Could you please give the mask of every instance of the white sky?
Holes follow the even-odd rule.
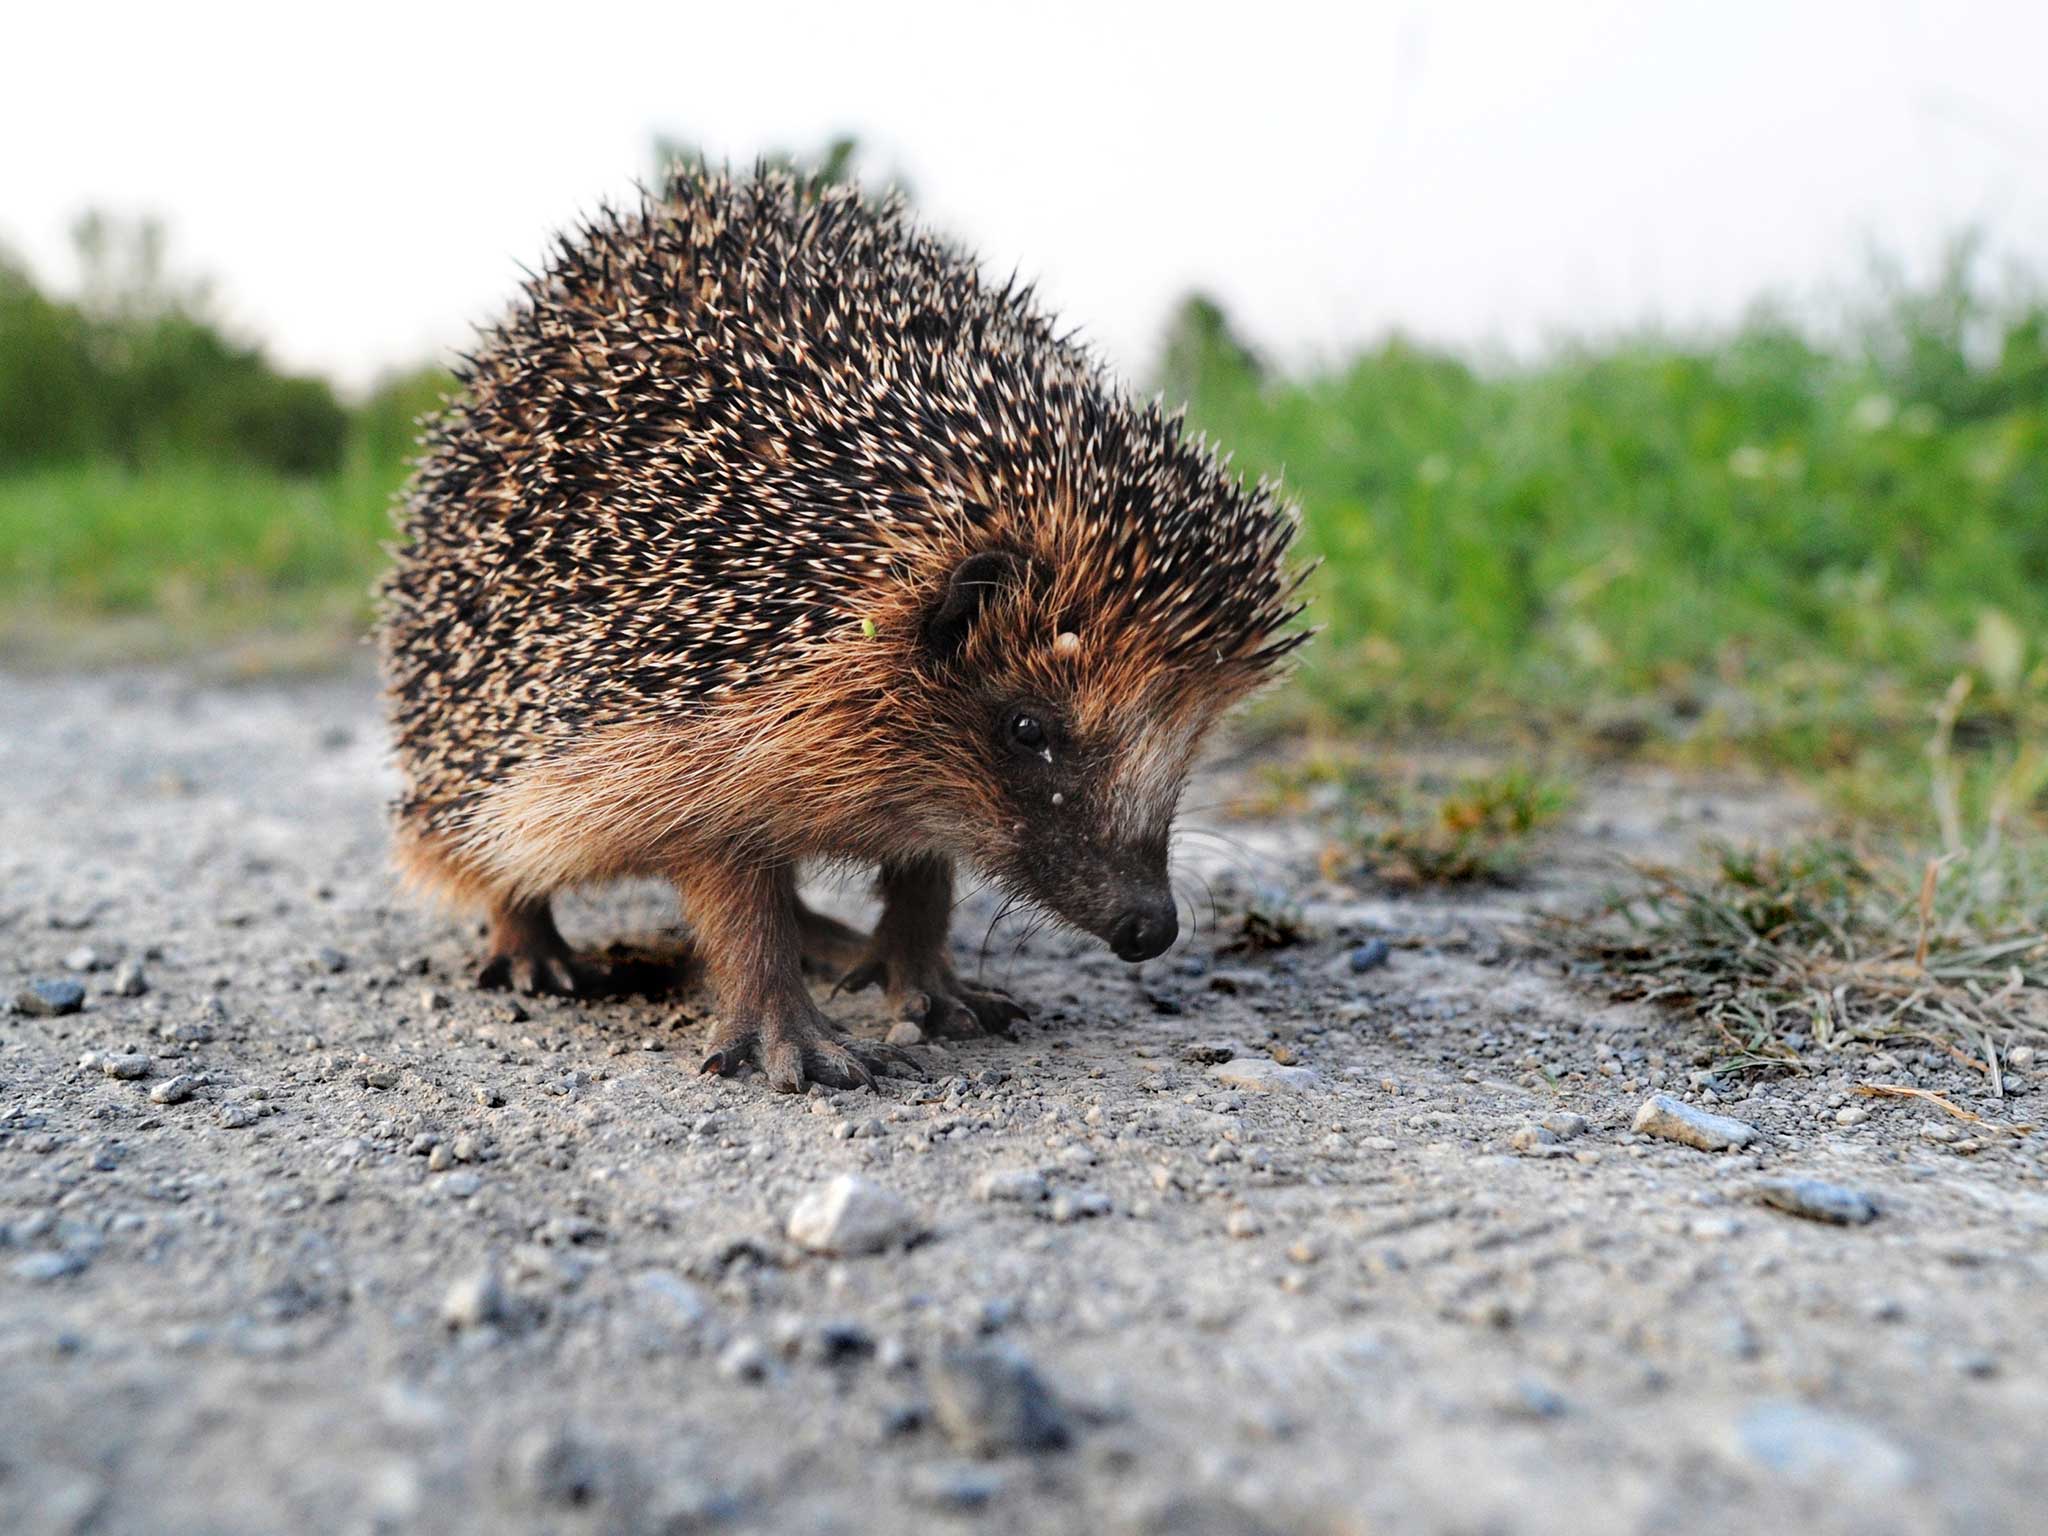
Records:
[[[1874,246],[1923,261],[1944,234],[1970,224],[2048,273],[2048,5],[2038,0],[1778,0],[1179,5],[627,4],[564,0],[548,5],[71,4],[12,5],[0,35],[0,239],[66,281],[68,223],[87,205],[164,215],[178,265],[215,276],[233,317],[289,362],[359,381],[455,342],[502,304],[553,228],[647,172],[657,130],[735,158],[859,132],[871,168],[901,167],[927,215],[1005,271],[1015,265],[1122,367],[1143,369],[1168,306],[1190,286],[1215,291],[1248,335],[1295,360],[1395,328],[1461,344],[1514,344],[1653,317],[1680,324],[1731,317],[1762,290],[1805,296],[1853,285]]]

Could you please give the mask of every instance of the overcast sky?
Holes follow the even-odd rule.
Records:
[[[98,5],[10,6],[0,84],[0,237],[53,279],[69,280],[66,228],[86,206],[162,214],[182,266],[215,276],[233,317],[288,362],[358,381],[456,342],[502,304],[552,229],[646,173],[657,131],[736,159],[856,131],[873,166],[906,173],[926,214],[1006,272],[1017,266],[1119,365],[1143,369],[1171,301],[1192,286],[1215,292],[1253,339],[1298,360],[1395,328],[1464,344],[1514,344],[1652,317],[1679,324],[1730,317],[1762,290],[1809,296],[1848,286],[1874,246],[1923,261],[1947,231],[1981,225],[2001,250],[2048,269],[2048,4],[2027,0],[1422,3],[1178,5],[609,4]]]

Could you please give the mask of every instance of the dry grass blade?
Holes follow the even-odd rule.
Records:
[[[1990,1120],[1958,1105],[1942,1095],[1931,1090],[1910,1086],[1868,1082],[1858,1082],[1854,1088],[1855,1093],[1868,1097],[1907,1098],[1931,1103],[1955,1118],[1991,1131],[2022,1136],[2035,1128],[2031,1125],[2016,1125]]]
[[[1588,920],[1561,924],[1558,932],[1581,969],[1602,972],[1618,997],[1685,1009],[1717,1032],[1731,1049],[1724,1070],[1804,1070],[1804,1052],[1897,1040],[1924,1040],[2002,1086],[1998,1057],[2021,1039],[2048,1039],[2048,930],[2039,926],[2040,903],[2017,900],[1997,919],[1972,897],[1985,883],[1985,863],[1942,856],[1915,867],[1878,859],[1844,842],[1759,851],[1720,848],[1703,873],[1639,868],[1636,886]],[[2024,893],[2033,888],[2014,878],[2009,888]]]

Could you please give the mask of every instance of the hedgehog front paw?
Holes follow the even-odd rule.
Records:
[[[733,1076],[749,1063],[758,1066],[774,1090],[798,1094],[812,1081],[833,1088],[877,1088],[876,1077],[917,1068],[906,1054],[890,1046],[854,1040],[838,1034],[825,1018],[814,1010],[785,1017],[738,1016],[716,1027],[699,1071],[708,1075]]]
[[[1013,1022],[1030,1017],[1029,1007],[1002,990],[963,983],[945,960],[919,965],[894,956],[873,954],[845,975],[835,990],[859,991],[877,985],[885,987],[891,1008],[935,1038],[962,1038],[988,1034],[1011,1036]]]

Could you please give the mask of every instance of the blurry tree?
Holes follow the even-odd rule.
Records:
[[[169,458],[249,462],[298,476],[338,468],[348,433],[348,415],[325,381],[280,373],[256,347],[234,340],[217,317],[207,285],[172,278],[165,260],[167,243],[160,223],[150,219],[122,220],[96,211],[81,218],[72,231],[81,274],[79,298],[68,302],[43,294],[24,266],[0,262],[0,467],[106,456],[134,465]]]
[[[1212,398],[1217,392],[1256,384],[1262,369],[1253,351],[1237,337],[1222,306],[1209,295],[1197,291],[1183,299],[1166,326],[1155,383],[1170,409],[1190,400]]]

